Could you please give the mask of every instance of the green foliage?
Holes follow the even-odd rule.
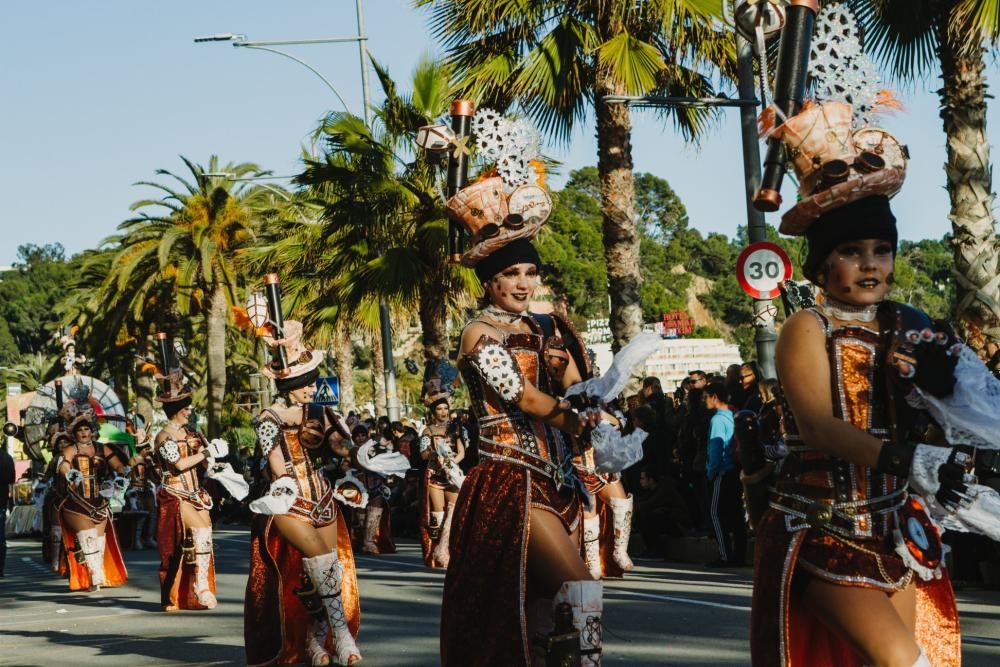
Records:
[[[29,244],[18,247],[17,260],[12,269],[0,275],[0,319],[5,323],[0,329],[0,359],[4,364],[17,362],[13,354],[30,355],[35,353],[54,354],[53,338],[60,325],[60,319],[55,306],[65,295],[73,270],[71,262],[66,259],[63,247],[59,243],[41,246]],[[17,347],[11,350],[11,342]]]
[[[925,311],[932,317],[940,319],[949,319],[955,296],[955,286],[951,275],[953,263],[952,253],[947,236],[941,240],[902,241],[900,245],[895,264],[894,282],[889,298],[910,304]]]

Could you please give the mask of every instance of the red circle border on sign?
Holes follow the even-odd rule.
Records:
[[[772,299],[780,295],[780,283],[791,278],[792,274],[792,268],[790,259],[782,247],[769,241],[761,241],[750,244],[742,251],[737,260],[737,279],[744,292],[756,299]],[[761,292],[750,285],[745,274],[745,263],[749,255],[758,250],[771,250],[782,260],[784,269],[784,278],[778,281],[779,285],[769,292]]]

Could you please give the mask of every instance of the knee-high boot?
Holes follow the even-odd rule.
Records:
[[[98,591],[105,581],[103,562],[104,557],[103,540],[99,537],[95,528],[79,531],[76,535],[77,547],[82,550],[85,565],[89,573],[91,582],[90,591]]]
[[[321,599],[332,634],[337,663],[341,665],[351,665],[361,660],[361,655],[349,630],[341,593],[341,580],[343,573],[343,567],[334,551],[319,556],[303,559],[302,563]]]
[[[613,516],[614,542],[613,559],[625,571],[633,569],[634,565],[628,554],[628,547],[630,538],[633,508],[633,497],[630,493],[625,499],[619,498],[610,498],[610,506]]]
[[[599,541],[600,533],[600,520],[598,515],[585,517],[584,521],[583,542],[585,563],[592,576],[596,580],[600,580],[603,573],[603,569],[600,557],[600,545]]]
[[[50,567],[53,572],[58,573],[60,567],[62,552],[63,554],[62,529],[57,523],[51,526],[50,535],[51,544],[50,555]]]
[[[433,558],[442,565],[442,567],[447,568],[450,560],[449,544],[451,523],[454,509],[454,504],[447,504],[446,511],[443,521],[439,540],[433,551]]]
[[[444,518],[445,512],[436,512],[432,511],[430,514],[428,529],[429,536],[432,541],[436,542],[440,539],[442,526]]]
[[[601,581],[568,581],[563,584],[553,601],[553,615],[560,603],[568,603],[572,609],[573,625],[580,634],[580,666],[585,667],[600,667],[602,651],[602,634],[603,586]]]
[[[212,527],[191,528],[195,549],[196,564],[195,585],[195,591],[199,604],[209,609],[214,608],[217,604],[217,600],[210,587],[209,580],[213,552],[212,533]]]
[[[375,554],[379,554],[380,551],[376,542],[376,538],[381,519],[383,508],[368,506],[365,525],[365,535],[362,550],[367,553]]]

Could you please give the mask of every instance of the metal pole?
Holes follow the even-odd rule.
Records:
[[[746,205],[748,225],[748,236],[751,243],[767,240],[764,213],[754,207],[753,201],[761,182],[761,168],[755,107],[740,106],[740,115],[743,159],[744,163]],[[777,336],[774,327],[771,301],[755,299],[753,305],[757,361],[765,378],[776,378],[774,355]],[[755,81],[753,67],[753,48],[750,42],[737,32],[738,89],[741,100],[755,97]]]
[[[383,299],[379,304],[379,311],[384,369],[384,378],[386,394],[386,413],[391,421],[398,421],[400,417],[400,406],[397,391],[393,357],[391,323],[388,305]],[[356,11],[358,31],[358,38],[364,111],[364,119],[366,127],[371,129],[371,108],[368,66],[367,36],[365,31],[363,9],[363,0],[356,0]]]

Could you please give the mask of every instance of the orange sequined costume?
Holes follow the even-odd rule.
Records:
[[[438,460],[437,456],[433,455],[428,459],[423,475],[422,494],[422,506],[419,528],[424,565],[431,568],[444,568],[444,564],[434,557],[434,551],[440,538],[441,527],[437,526],[438,537],[434,538],[431,522],[431,506],[429,490],[431,487],[444,491],[459,492],[459,488],[452,484]],[[442,447],[452,449],[449,438],[445,435],[435,434],[428,431],[420,440],[420,453],[429,449],[433,452],[437,452]]]
[[[205,609],[206,605],[199,602],[198,589],[203,588],[215,594],[215,563],[209,531],[207,542],[199,536],[198,543],[182,521],[181,506],[184,502],[197,510],[211,510],[213,506],[212,498],[202,486],[203,466],[197,465],[184,471],[178,470],[175,463],[200,451],[207,444],[201,434],[184,427],[185,437],[175,441],[168,439],[156,447],[163,471],[162,484],[157,494],[158,513],[157,540],[160,556],[161,607],[165,610],[188,609]],[[185,560],[185,541],[188,554]],[[199,586],[199,573],[203,580]]]
[[[296,591],[304,587],[303,574],[305,568],[303,553],[284,538],[275,524],[273,515],[254,514],[251,529],[251,558],[245,598],[244,627],[247,665],[311,664],[307,646],[312,619]],[[336,558],[342,568],[338,588],[349,633],[356,638],[360,625],[360,606],[350,534],[342,512],[335,501],[331,485],[313,466],[309,453],[300,438],[301,426],[284,424],[275,412],[266,409],[261,415],[256,426],[259,446],[266,459],[274,449],[279,451],[284,472],[276,481],[287,480],[293,484],[297,495],[286,515],[315,527],[337,526]],[[323,644],[327,653],[333,653],[333,639],[327,626]],[[313,582],[318,589],[321,582]]]
[[[530,665],[530,639],[526,621],[527,581],[527,552],[531,509],[540,509],[556,515],[570,534],[578,530],[583,512],[569,445],[558,431],[524,414],[516,405],[525,380],[550,394],[550,381],[544,365],[545,337],[538,322],[530,316],[524,319],[535,332],[508,334],[503,342],[483,336],[470,354],[464,356],[459,363],[479,426],[479,463],[468,472],[457,501],[451,528],[450,562],[445,581],[441,620],[441,658],[443,667]],[[507,366],[511,357],[516,368]]]
[[[80,474],[79,483],[59,482],[64,492],[58,501],[57,508],[62,526],[62,539],[67,557],[59,562],[59,575],[68,576],[70,590],[86,590],[97,584],[107,587],[121,586],[128,581],[128,574],[121,552],[109,503],[100,493],[102,483],[112,478],[113,472],[109,459],[114,456],[123,462],[126,458],[111,445],[96,442],[94,456],[77,454],[70,459],[60,457],[59,463],[68,462],[73,470]],[[93,546],[80,542],[79,537],[64,520],[63,514],[68,512],[84,516],[97,524],[106,521],[105,535],[98,536],[95,531],[82,531],[78,534],[94,533],[91,537],[97,541]],[[98,581],[94,581],[91,571],[91,567],[102,567],[103,575],[98,572]],[[87,561],[91,553],[96,553],[98,563],[91,563]]]
[[[762,667],[795,666],[824,667],[861,666],[864,661],[860,655],[801,603],[800,591],[806,577],[817,577],[831,584],[869,588],[890,593],[904,589],[914,580],[917,585],[917,638],[934,667],[960,664],[960,646],[957,608],[947,572],[938,572],[943,576],[924,581],[896,554],[893,533],[897,525],[923,512],[908,499],[906,480],[819,452],[799,437],[792,413],[785,407],[788,452],[771,495],[771,504],[757,528],[751,634],[752,662]],[[881,439],[890,440],[897,425],[885,373],[885,354],[892,328],[882,326],[880,331],[853,325],[832,330],[829,320],[814,309],[826,333],[835,416]]]

